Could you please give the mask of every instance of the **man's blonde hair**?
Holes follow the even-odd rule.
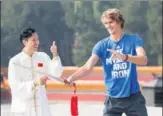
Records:
[[[121,28],[125,27],[124,26],[125,21],[124,20],[123,16],[120,11],[121,10],[119,10],[115,8],[111,9],[109,9],[103,12],[102,16],[101,17],[101,22],[103,23],[104,20],[110,18],[113,20],[118,21],[116,22],[121,23]]]

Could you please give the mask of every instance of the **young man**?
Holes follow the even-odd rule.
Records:
[[[12,97],[11,112],[14,114],[11,116],[52,116],[49,109],[48,104],[48,102],[46,94],[45,85],[48,78],[46,75],[49,74],[59,78],[61,76],[63,69],[60,58],[59,57],[57,52],[57,48],[55,44],[52,45],[50,49],[53,55],[53,59],[51,60],[49,56],[46,53],[42,52],[38,52],[39,44],[39,38],[35,30],[31,28],[26,28],[20,35],[20,40],[24,45],[24,46],[23,50],[12,58],[11,58],[9,62],[8,73],[8,79],[11,90]],[[38,73],[38,71],[43,73]]]
[[[103,112],[103,116],[121,116],[123,112],[124,114],[125,112],[127,116],[147,116],[147,112],[145,104],[145,100],[140,91],[140,88],[137,79],[137,74],[136,65],[146,65],[147,63],[147,59],[145,51],[143,47],[143,42],[141,38],[136,35],[132,34],[127,34],[123,33],[124,21],[123,17],[119,10],[117,9],[107,9],[103,14],[101,18],[101,20],[108,32],[109,32],[110,36],[105,38],[105,39],[100,40],[94,47],[92,51],[92,55],[91,56],[84,66],[83,66],[77,70],[74,74],[70,75],[68,79],[67,80],[69,85],[70,85],[76,80],[89,74],[94,66],[98,61],[100,59],[102,63],[104,71],[104,80],[107,91],[107,94],[105,102],[105,107]]]

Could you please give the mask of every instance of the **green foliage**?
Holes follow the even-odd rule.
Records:
[[[148,26],[147,39],[150,40],[147,44],[148,44],[148,50],[147,55],[148,53],[149,58],[151,58],[150,62],[148,62],[152,65],[158,64],[162,64],[162,6],[161,2],[157,1],[159,2],[154,2],[150,1],[149,4],[150,9],[147,12],[146,16],[148,20],[147,21]]]
[[[1,52],[1,65],[7,66],[9,58],[10,58],[21,50],[23,46],[19,43],[19,35],[23,27],[33,26],[37,31],[39,35],[40,39],[42,45],[41,50],[46,52],[51,56],[49,48],[52,42],[52,41],[56,41],[61,58],[64,66],[69,65],[83,65],[87,60],[90,57],[93,46],[100,40],[108,36],[108,33],[101,22],[101,16],[104,11],[109,8],[116,8],[120,9],[125,19],[125,26],[124,31],[128,33],[135,33],[139,35],[143,38],[145,44],[145,48],[149,61],[148,65],[162,65],[162,6],[161,2],[157,1],[133,1],[129,0],[123,1],[6,1],[8,0],[2,2],[1,15],[1,45],[2,43]],[[73,46],[75,41],[75,47]]]
[[[156,2],[139,1],[135,2],[130,0],[125,0],[127,1],[120,1],[122,2],[117,1],[113,2],[114,1],[96,1],[92,2],[88,1],[81,1],[71,2],[71,7],[67,7],[66,11],[69,11],[69,8],[73,11],[73,17],[69,17],[71,16],[72,16],[70,12],[65,12],[66,16],[70,16],[66,18],[67,24],[71,26],[79,36],[76,39],[78,46],[74,48],[74,60],[76,65],[83,65],[87,60],[91,54],[92,48],[97,42],[97,40],[103,39],[104,37],[108,36],[108,34],[100,21],[101,16],[104,11],[109,8],[116,8],[120,9],[125,19],[125,26],[124,31],[128,33],[133,33],[137,34],[143,38],[145,45],[145,50],[146,50],[149,61],[148,65],[161,65],[162,63],[161,57],[162,55],[162,27],[161,29],[162,20],[161,7],[162,9],[161,2],[154,1]],[[68,23],[72,21],[72,19],[74,23]],[[68,4],[65,5],[68,6]]]
[[[50,55],[51,57],[50,49],[49,49],[52,44],[52,41],[56,41],[57,47],[58,45],[58,50],[62,60],[63,65],[71,65],[73,64],[72,59],[72,52],[71,50],[73,46],[72,47],[73,39],[73,30],[66,25],[64,18],[64,11],[59,1],[58,2],[48,1],[22,1],[24,2],[16,1],[3,1],[2,4],[2,48],[1,55],[4,55],[1,59],[1,65],[7,66],[9,58],[10,58],[17,53],[21,51],[22,47],[23,47],[19,41],[19,36],[22,29],[27,27],[31,27],[35,28],[39,35],[40,39],[41,46],[40,51],[44,51]],[[63,59],[66,54],[67,58]],[[11,48],[16,48],[14,49]]]
[[[90,56],[92,51],[93,46],[94,48],[94,43],[92,42],[96,42],[95,43],[99,41],[99,37],[100,38],[98,33],[96,32],[87,32],[80,36],[76,36],[77,44],[76,42],[77,46],[77,47],[73,49],[74,56],[74,60],[73,60],[75,64],[78,64],[79,66],[83,65]],[[76,56],[77,55],[79,56]]]

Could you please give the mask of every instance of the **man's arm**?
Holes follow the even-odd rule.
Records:
[[[60,78],[63,72],[63,67],[59,56],[56,58],[52,58],[54,59],[50,60],[49,69],[49,74],[50,74],[56,77]]]
[[[98,62],[99,58],[97,55],[93,54],[92,55],[88,60],[85,65],[84,65],[77,70],[76,72],[69,76],[69,78],[67,79],[69,83],[73,83],[72,82],[86,76],[89,74],[90,74],[90,73],[92,70],[95,64]]]
[[[129,56],[127,61],[134,63],[138,65],[147,65],[148,60],[144,49],[143,47],[137,47],[136,50],[137,56]]]
[[[49,62],[49,72],[48,70],[49,74],[50,74],[54,76],[59,78],[59,76],[60,78],[63,72],[63,68],[60,57],[59,56],[57,51],[57,47],[55,43],[55,41],[53,41],[53,43],[51,47],[50,46],[50,50],[53,56],[52,61],[48,55],[47,54],[48,60],[47,62]]]
[[[138,65],[146,65],[148,60],[147,59],[145,51],[143,47],[137,47],[136,50],[137,55],[135,56],[128,55],[122,54],[114,50],[110,49],[107,50],[112,53],[112,58],[111,56],[112,61],[114,59],[120,59],[128,61],[134,63]]]

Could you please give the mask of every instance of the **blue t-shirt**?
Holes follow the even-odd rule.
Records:
[[[117,42],[112,41],[112,40],[108,37],[98,42],[94,47],[92,51],[92,54],[96,54],[100,59],[102,63],[104,71],[104,78],[105,84],[107,91],[107,95],[116,98],[120,98],[127,97],[133,93],[140,91],[140,88],[137,79],[137,75],[136,64],[127,61],[119,60],[121,59],[111,60],[110,58],[112,54],[106,50],[108,49],[112,49],[117,51],[123,54],[126,54],[134,56],[136,55],[136,48],[139,47],[144,47],[143,42],[141,38],[133,34],[124,34],[122,38]]]

